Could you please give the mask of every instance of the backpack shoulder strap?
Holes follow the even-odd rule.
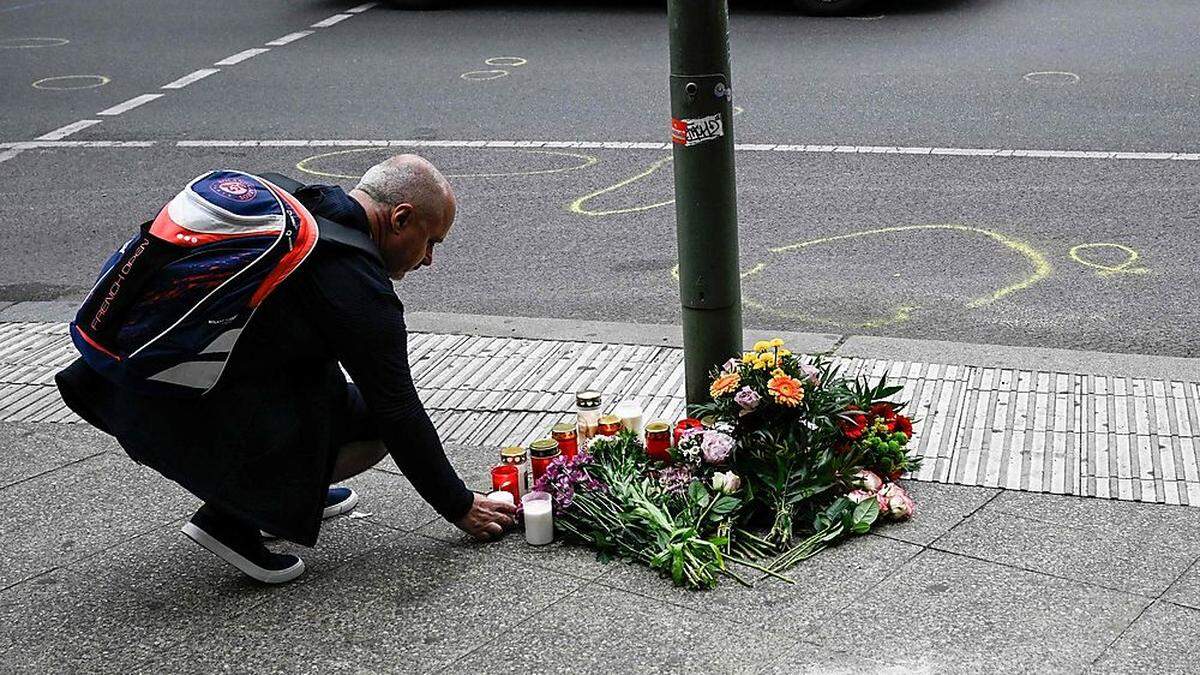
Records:
[[[367,234],[361,231],[341,224],[313,213],[312,216],[317,220],[319,232],[319,240],[325,240],[361,251],[382,265],[384,264],[375,244]],[[292,194],[306,185],[279,173],[271,172],[257,174],[257,175]]]

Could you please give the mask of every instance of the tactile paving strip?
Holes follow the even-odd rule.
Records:
[[[914,479],[1129,500],[1200,506],[1200,383],[916,362],[837,358],[837,363],[848,373],[877,378],[886,372],[905,387],[899,398],[911,401],[910,415],[918,420],[915,444],[925,463]],[[444,442],[493,447],[514,443],[523,444],[546,434],[553,423],[573,419],[574,392],[587,387],[602,391],[606,405],[636,397],[645,409],[644,420],[679,418],[684,408],[682,350],[665,347],[424,333],[410,335],[410,362],[419,391]],[[79,422],[57,395],[52,375],[77,356],[61,323],[0,323],[0,422]]]

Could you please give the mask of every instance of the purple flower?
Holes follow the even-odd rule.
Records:
[[[553,497],[555,509],[566,509],[573,503],[577,490],[596,491],[604,489],[603,484],[587,473],[586,467],[591,461],[591,456],[585,453],[579,453],[574,458],[558,457],[551,461],[543,475],[535,481],[534,490],[550,493]]]
[[[761,396],[748,386],[744,386],[735,394],[734,399],[735,403],[742,409],[739,414],[739,416],[747,414],[756,409],[761,400]]]
[[[662,470],[659,475],[659,481],[664,491],[670,494],[684,494],[693,477],[691,470],[685,466],[672,466]]]
[[[721,464],[728,460],[733,450],[735,444],[733,438],[726,434],[721,432],[711,430],[706,432],[701,447],[705,461],[711,464]]]

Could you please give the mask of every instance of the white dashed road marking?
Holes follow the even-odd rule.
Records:
[[[102,116],[115,116],[154,100],[163,96],[163,94],[144,94],[133,98],[115,106],[111,107],[95,114]]]
[[[216,62],[212,65],[221,66],[232,66],[271,50],[268,48],[251,48],[243,51]]]
[[[90,120],[82,120],[66,125],[39,137],[35,140],[42,141],[59,141],[77,132],[87,128],[101,123],[101,120],[88,119]]]
[[[352,14],[356,14],[361,13],[373,8],[379,4],[376,2],[368,2],[350,9],[346,10],[346,12]]]
[[[186,86],[220,71],[218,68],[205,68],[193,72],[163,86],[162,89],[180,89]]]
[[[329,27],[344,20],[352,17],[352,14],[338,14],[327,18],[319,22],[312,24],[312,28],[324,28]]]
[[[306,37],[315,33],[316,31],[306,30],[291,33],[266,43],[264,44],[269,47],[283,46],[300,39]]]

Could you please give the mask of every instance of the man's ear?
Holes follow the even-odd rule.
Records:
[[[391,228],[394,232],[399,233],[411,215],[412,211],[412,206],[407,203],[402,203],[393,207],[391,214],[391,218],[390,222]]]

